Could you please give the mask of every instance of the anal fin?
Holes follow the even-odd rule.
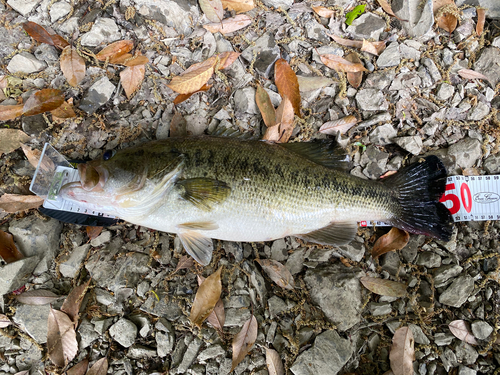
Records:
[[[192,256],[200,265],[206,266],[210,263],[214,247],[212,239],[204,236],[201,234],[193,230],[182,230],[178,235],[184,248],[188,254]]]
[[[324,227],[314,231],[300,235],[296,236],[305,240],[324,245],[328,245],[337,246],[344,245],[348,243],[353,240],[357,232],[357,223],[349,221],[345,221],[341,222],[334,222]]]

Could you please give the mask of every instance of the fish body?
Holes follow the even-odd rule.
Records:
[[[112,157],[93,161],[81,167],[82,181],[62,187],[61,192],[66,198],[98,204],[102,211],[132,223],[158,230],[178,234],[185,248],[201,264],[209,264],[213,247],[211,239],[252,242],[275,240],[292,234],[320,244],[344,244],[353,239],[357,229],[357,222],[364,220],[378,220],[390,222],[401,228],[443,239],[450,238],[452,220],[447,209],[437,201],[444,191],[446,172],[441,162],[435,156],[412,167],[409,171],[397,174],[381,181],[362,180],[343,171],[337,150],[329,140],[309,143],[276,144],[260,141],[244,141],[232,138],[192,137],[156,141],[120,151]],[[419,204],[424,213],[412,219]]]

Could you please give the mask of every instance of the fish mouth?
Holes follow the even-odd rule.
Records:
[[[100,166],[95,167],[88,163],[89,164],[79,164],[78,169],[80,176],[80,180],[68,183],[62,186],[59,193],[65,198],[78,201],[85,201],[79,197],[86,193],[91,192],[104,192],[104,186],[109,176],[108,170]]]

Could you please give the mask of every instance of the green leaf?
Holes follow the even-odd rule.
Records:
[[[353,21],[357,18],[362,14],[363,14],[365,10],[366,4],[362,4],[364,5],[359,5],[357,6],[351,11],[346,14],[346,23],[347,25],[351,25]]]

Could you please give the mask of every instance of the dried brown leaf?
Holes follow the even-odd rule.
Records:
[[[133,58],[135,56],[129,53],[126,53],[115,57],[110,58],[109,63],[112,64],[122,64],[122,65]]]
[[[302,92],[306,92],[316,90],[325,87],[329,86],[335,82],[332,79],[327,77],[313,77],[301,76],[297,76],[298,81],[299,85],[299,90]]]
[[[176,272],[183,269],[187,269],[191,268],[194,264],[194,260],[192,257],[185,255],[180,258],[180,259],[174,272]]]
[[[372,257],[376,258],[385,253],[392,251],[400,250],[406,246],[409,240],[409,233],[394,227],[387,233],[382,236],[376,241],[372,250]]]
[[[67,46],[63,51],[60,57],[60,64],[63,74],[68,82],[71,86],[76,87],[84,79],[86,70],[85,61],[78,53],[76,49],[71,46]]]
[[[108,366],[108,362],[107,358],[103,358],[94,363],[94,364],[89,370],[86,375],[105,375],[107,374]]]
[[[218,59],[214,56],[198,64],[194,64],[180,75],[173,78],[168,86],[171,89],[181,94],[186,94],[195,92],[201,89],[209,80],[214,72],[215,65]]]
[[[278,124],[267,128],[265,133],[263,137],[263,140],[280,143],[286,143],[289,139],[293,132],[294,125],[293,127],[294,114],[293,107],[289,99],[285,97],[280,104],[276,111],[276,123]]]
[[[289,65],[284,59],[278,59],[275,64],[275,83],[282,98],[287,97],[293,105],[294,113],[299,117],[301,117],[301,99],[297,77],[295,73]]]
[[[176,106],[177,105],[187,100],[188,99],[193,95],[199,92],[204,92],[208,90],[213,86],[211,85],[205,84],[201,89],[193,93],[185,94],[181,94],[177,95],[173,102]]]
[[[51,112],[53,119],[60,119],[62,122],[64,119],[76,117],[76,112],[75,114],[72,102],[73,104],[73,100],[71,97],[69,100],[64,102],[61,106],[51,111]]]
[[[27,291],[15,296],[18,302],[29,305],[44,305],[49,304],[61,297],[52,292],[48,290],[42,289],[38,289],[34,290]]]
[[[55,34],[52,34],[51,36],[53,43],[54,46],[62,50],[68,46],[70,45],[64,38],[59,35]]]
[[[131,51],[134,45],[133,40],[120,40],[109,45],[101,50],[96,56],[97,60],[104,61],[109,58],[111,63],[112,58],[117,58]]]
[[[223,13],[224,13],[222,4],[220,0],[199,0],[200,7],[207,18],[212,22],[221,22],[223,18]]]
[[[334,13],[335,13],[334,11],[323,6],[311,6],[311,7],[315,13],[317,13],[320,17],[329,18],[333,17]]]
[[[344,134],[353,126],[359,121],[354,115],[350,115],[343,118],[336,120],[330,121],[325,123],[320,127],[319,132],[326,134],[334,135],[340,132],[340,134]]]
[[[266,348],[266,364],[268,369],[269,375],[285,375],[285,373],[283,363],[280,356],[278,352],[272,349]]]
[[[350,62],[343,58],[337,55],[331,54],[325,54],[320,56],[321,61],[328,67],[337,71],[350,72],[362,72],[367,70],[362,64],[358,63],[354,63]]]
[[[0,130],[0,155],[7,154],[15,150],[20,147],[21,147],[21,143],[29,142],[32,139],[28,135],[21,130],[17,129],[9,129],[5,128]]]
[[[0,209],[1,209],[8,213],[14,213],[30,209],[37,208],[43,204],[44,198],[33,195],[4,194],[0,198]]]
[[[80,285],[74,288],[69,294],[61,306],[61,310],[66,313],[73,322],[75,326],[78,324],[80,308],[91,281],[90,278],[87,282]]]
[[[53,110],[61,106],[65,101],[63,93],[61,90],[53,89],[43,89],[31,95],[25,103],[23,109],[23,115],[28,116],[40,114],[49,111]]]
[[[88,359],[84,359],[84,360],[75,365],[66,371],[66,374],[69,375],[85,375],[87,372],[89,361]]]
[[[278,285],[283,288],[290,290],[294,289],[295,283],[292,275],[288,269],[282,264],[277,261],[270,259],[257,259],[257,261],[270,278]]]
[[[470,69],[462,69],[458,71],[458,73],[462,78],[469,79],[481,79],[485,80],[489,82],[488,78],[484,75],[480,73]]]
[[[215,22],[203,25],[205,29],[212,33],[221,32],[219,33],[226,34],[231,33],[241,29],[247,26],[252,23],[252,18],[245,14],[241,14],[234,17],[225,19],[220,22]]]
[[[478,20],[476,27],[476,33],[479,37],[483,33],[485,21],[486,8],[477,8],[477,12]]]
[[[5,121],[12,120],[16,118],[21,116],[23,112],[23,105],[0,105],[0,121]]]
[[[389,357],[390,359],[390,366],[395,375],[413,375],[413,362],[415,358],[414,349],[414,340],[412,330],[408,327],[401,327],[395,331]]]
[[[87,235],[90,241],[98,237],[101,233],[103,229],[103,227],[97,226],[87,226],[86,229]]]
[[[242,53],[236,52],[224,52],[218,55],[219,59],[219,69],[225,69],[232,65],[240,55]]]
[[[24,258],[24,256],[18,249],[14,242],[12,234],[0,230],[0,256],[6,263],[10,263]]]
[[[350,84],[356,89],[361,85],[363,74],[362,72],[347,72],[347,79]],[[356,54],[352,53],[351,53],[346,56],[346,60],[351,62],[353,63],[357,63],[361,64],[361,61]]]
[[[35,150],[32,149],[28,146],[24,144],[21,144],[21,147],[26,157],[31,165],[35,168],[37,168],[40,159],[41,153],[41,151],[34,149]]]
[[[276,126],[276,112],[273,105],[267,92],[261,85],[257,85],[256,95],[255,99],[258,107],[260,111],[264,122],[267,127]]]
[[[213,311],[211,312],[207,318],[207,321],[215,328],[219,331],[222,332],[225,321],[225,312],[223,303],[221,298],[220,297],[216,304]],[[198,275],[197,280],[198,278],[198,285],[201,285],[205,279],[203,276]]]
[[[346,39],[333,34],[327,34],[338,44],[344,46],[357,48],[361,48],[363,44],[363,42],[362,41]]]
[[[176,112],[173,117],[170,124],[170,137],[183,137],[187,136],[187,122],[180,112]]]
[[[122,65],[130,67],[135,66],[144,65],[148,63],[150,61],[149,60],[146,56],[139,54],[137,54],[131,58],[126,60],[121,63]]]
[[[391,7],[387,1],[388,0],[377,0],[377,1],[385,12],[391,16],[401,20],[400,18],[395,15]]]
[[[3,328],[5,328],[11,325],[12,323],[9,318],[5,315],[4,314],[0,314],[0,329]]]
[[[46,29],[36,23],[32,22],[27,22],[23,24],[23,28],[29,36],[30,36],[37,41],[41,43],[49,44],[50,45],[54,45],[54,42],[51,35],[46,30]]]
[[[145,75],[145,65],[138,65],[136,66],[130,66],[124,69],[120,74],[120,81],[125,90],[126,96],[130,99],[135,92],[139,89],[144,79]]]
[[[380,295],[394,297],[404,297],[406,294],[406,290],[407,286],[405,284],[384,279],[375,278],[369,277],[362,277],[360,280],[363,285],[369,290],[374,293]]]
[[[476,339],[471,330],[469,325],[467,321],[461,320],[457,320],[450,322],[448,326],[452,334],[459,339],[466,342],[471,345],[477,345],[479,344]]]
[[[222,266],[215,273],[206,278],[200,286],[196,294],[192,307],[190,317],[191,322],[199,327],[200,327],[203,322],[214,309],[215,306],[220,297],[222,289],[221,278]]]
[[[384,41],[374,42],[370,42],[364,39],[363,40],[361,48],[361,51],[369,53],[378,56],[381,52],[385,50],[386,46],[386,42]]]
[[[458,13],[458,8],[453,0],[439,0],[433,2],[433,8],[437,24],[441,28],[451,33],[456,29],[458,22],[457,18],[453,13]]]
[[[232,365],[231,372],[241,362],[253,346],[257,337],[258,331],[258,324],[256,319],[253,314],[250,319],[246,322],[244,324],[241,331],[234,337],[232,345],[233,353]]]
[[[254,0],[221,0],[222,4],[225,10],[226,9],[231,10],[236,12],[237,13],[241,13],[246,12],[251,10],[256,7]]]
[[[49,314],[48,323],[47,348],[48,356],[56,366],[63,367],[67,365],[76,355],[78,351],[78,343],[76,339],[76,334],[74,326],[71,320],[65,313],[51,308]]]

